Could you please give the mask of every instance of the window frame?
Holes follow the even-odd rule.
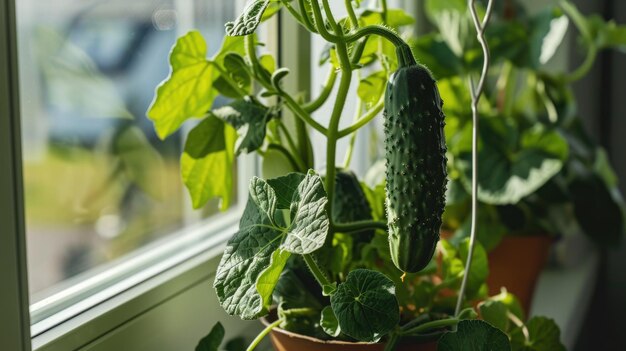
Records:
[[[0,291],[0,309],[3,315],[0,319],[0,349],[20,351],[41,350],[70,350],[79,349],[98,339],[213,276],[226,243],[234,233],[247,199],[247,191],[239,191],[238,206],[216,219],[204,221],[180,231],[179,235],[171,235],[143,248],[110,270],[105,270],[81,282],[82,290],[76,286],[30,306],[29,299],[22,174],[20,119],[19,80],[16,22],[17,18],[15,0],[1,0],[0,5],[0,51],[8,54],[0,54],[0,115],[10,118],[0,118],[0,160],[5,169],[0,175],[0,193],[9,195],[0,197],[0,275],[3,287]],[[247,189],[249,179],[260,172],[258,156],[251,155],[238,158],[238,189]],[[278,39],[278,25],[273,20],[268,26],[268,49],[278,53],[278,40],[290,40],[283,38]],[[46,314],[36,315],[47,308]],[[34,317],[31,325],[31,308]],[[169,240],[172,245],[162,245]]]
[[[0,321],[0,349],[30,351],[30,336],[29,332],[30,320],[28,310],[29,299],[27,278],[23,209],[21,163],[21,144],[17,65],[17,53],[15,5],[13,0],[0,1],[0,52],[5,53],[0,56],[0,164],[4,168],[0,173],[0,231],[0,281],[2,285],[0,292],[0,310],[2,314]]]

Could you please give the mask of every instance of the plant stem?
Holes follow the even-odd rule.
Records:
[[[382,13],[382,17],[383,23],[387,24],[388,22],[388,9],[387,0],[381,0]]]
[[[268,334],[283,321],[279,319],[278,320],[274,322],[269,325],[258,335],[257,336],[249,346],[246,351],[253,351],[260,343],[264,338]]]
[[[415,327],[408,329],[400,331],[399,334],[402,335],[421,334],[429,331],[458,325],[461,320],[454,318],[448,319],[443,319],[425,323]]]
[[[347,136],[356,131],[371,121],[383,110],[384,106],[384,95],[377,103],[376,105],[369,110],[351,126],[339,131],[339,137],[340,139]]]
[[[328,0],[322,0],[323,7],[328,21],[335,34],[336,35],[340,37],[342,34],[342,30],[336,21],[333,14],[330,6]],[[315,2],[318,0],[312,0],[312,2],[315,1]]]
[[[356,29],[357,28],[359,27],[359,22],[351,3],[352,0],[344,0],[345,4],[345,7],[351,22],[352,28]]]
[[[351,136],[345,158],[344,159],[344,163],[343,167],[347,169],[349,168],[353,157],[357,134],[355,131]],[[355,121],[358,121],[362,112],[363,104],[360,99],[361,98],[357,98],[357,104],[356,102],[357,107],[355,113]],[[361,78],[357,78],[357,82],[358,80]]]
[[[297,158],[288,150],[283,146],[278,144],[270,144],[267,149],[272,149],[281,152],[288,160],[292,166],[294,170],[304,173],[306,173],[307,169],[307,168],[302,161]]]
[[[389,334],[389,339],[385,345],[384,351],[391,351],[395,350],[395,347],[398,341],[399,335],[397,331],[394,331]]]
[[[381,25],[369,25],[361,28],[345,36],[344,39],[347,43],[353,42],[363,37],[370,35],[377,35],[382,37],[393,43],[397,48],[403,45],[407,45],[405,41],[401,37],[398,33],[388,28]]]
[[[306,104],[302,106],[303,110],[309,113],[313,112],[320,108],[327,100],[331,93],[334,87],[336,81],[337,75],[335,68],[331,66],[330,70],[325,83],[320,94],[317,98]]]
[[[287,143],[291,149],[290,151],[296,153],[297,153],[298,149],[293,139],[290,134],[290,132],[284,124],[279,120],[277,120],[277,124],[279,129],[282,130],[285,135],[285,137],[287,141]]]
[[[336,48],[342,70],[342,74],[340,83],[334,107],[332,112],[328,129],[327,140],[326,175],[325,182],[328,201],[328,213],[332,213],[332,206],[334,198],[334,191],[336,168],[336,152],[337,140],[339,139],[338,132],[340,120],[345,106],[347,97],[352,79],[352,70],[347,48],[346,43],[337,43]],[[331,221],[331,229],[332,227],[332,219]]]
[[[332,34],[327,30],[325,26],[325,22],[319,5],[318,0],[314,0],[310,1],[315,21],[318,31],[322,38],[331,43],[336,43],[342,40],[342,38],[334,34]]]
[[[592,68],[598,53],[598,48],[595,43],[592,33],[588,30],[587,21],[580,13],[573,4],[566,0],[559,1],[559,5],[564,12],[574,23],[578,30],[589,47],[587,51],[587,55],[584,62],[573,72],[565,76],[565,80],[568,84],[574,82],[584,77]]]
[[[303,22],[304,25],[310,32],[314,33],[318,33],[318,32],[312,22],[305,4],[305,0],[298,0],[298,3]]]
[[[319,267],[317,263],[313,257],[309,254],[304,254],[306,255],[302,255],[309,269],[318,283],[319,283],[321,287],[327,286],[331,285],[331,283]]]
[[[283,5],[298,22],[307,28],[303,18],[291,5],[288,0],[280,0]]]
[[[359,232],[365,230],[376,229],[380,229],[386,231],[388,230],[387,224],[381,221],[367,220],[364,221],[359,221],[348,223],[333,223],[333,229],[337,232],[346,233]]]
[[[249,61],[254,76],[263,87],[269,91],[274,92],[283,99],[287,107],[299,118],[325,136],[328,132],[323,126],[312,118],[309,113],[303,110],[301,106],[289,95],[281,91],[276,91],[269,80],[266,80],[261,74],[259,68],[260,64],[259,64],[254,45],[254,37],[251,35],[247,36],[246,35],[245,46],[246,55]]]

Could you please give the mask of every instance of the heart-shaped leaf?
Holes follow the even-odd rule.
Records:
[[[342,332],[360,341],[376,342],[393,329],[399,323],[399,308],[395,293],[395,287],[393,282],[383,274],[375,271],[360,269],[349,272],[345,282],[339,285],[336,291],[331,297],[331,306],[338,320]]]
[[[492,326],[488,323],[480,320],[464,320],[459,323],[457,331],[444,334],[440,339],[438,343],[438,351],[508,351],[512,349],[507,335],[498,329]]]

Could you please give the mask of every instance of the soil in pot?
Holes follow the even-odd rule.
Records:
[[[539,236],[506,236],[499,245],[489,253],[489,266],[490,274],[487,280],[490,295],[494,295],[499,294],[503,286],[510,292],[517,296],[521,303],[524,310],[528,314],[537,280],[548,259],[553,239],[545,235]]]
[[[379,343],[373,344],[363,343],[357,343],[338,341],[326,341],[307,336],[294,333],[278,328],[274,328],[270,334],[271,341],[276,351],[384,351],[385,344]],[[402,343],[395,349],[398,351],[436,351],[437,347],[436,342],[430,342],[421,344],[409,343]],[[262,318],[261,321],[266,327],[270,324],[271,320],[275,320],[275,316],[271,314],[268,318]]]

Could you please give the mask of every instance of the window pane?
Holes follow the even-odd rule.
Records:
[[[154,89],[169,72],[167,57],[171,47],[182,30],[193,27],[195,21],[204,25],[199,27],[205,36],[211,53],[218,49],[223,35],[223,23],[234,16],[234,1],[211,2],[211,9],[195,6],[208,1],[162,0],[121,0],[99,1],[68,0],[48,1],[24,0],[18,2],[18,32],[19,46],[27,239],[31,302],[35,302],[59,289],[61,283],[80,274],[87,274],[183,227],[217,212],[218,202],[214,201],[201,211],[192,211],[181,178],[178,164],[184,137],[177,133],[164,141],[159,141],[145,113],[154,95]],[[225,103],[219,97],[215,103]]]

